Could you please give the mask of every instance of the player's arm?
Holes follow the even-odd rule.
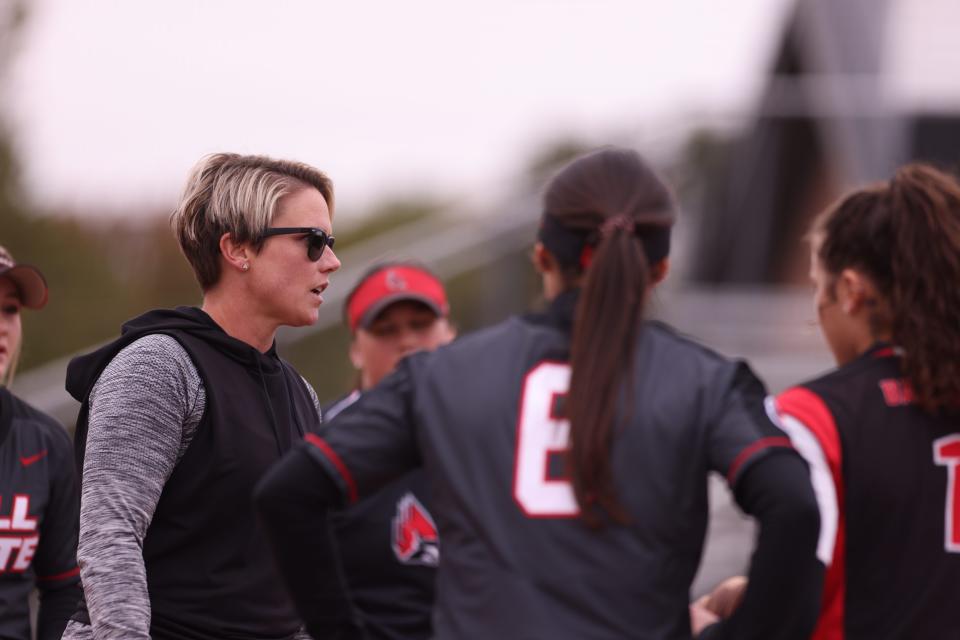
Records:
[[[151,611],[142,546],[163,488],[183,448],[186,425],[196,426],[206,398],[195,368],[180,344],[168,336],[147,336],[127,347],[107,366],[91,393],[89,418],[83,470],[78,556],[85,599],[95,639],[149,640]]]
[[[420,464],[413,432],[412,404],[414,395],[413,372],[422,357],[414,356],[407,359],[376,388],[364,394],[356,404],[340,414],[318,434],[308,434],[306,440],[285,456],[263,478],[255,491],[254,500],[278,567],[310,634],[317,638],[335,637],[346,638],[363,637],[358,617],[354,615],[339,574],[328,522],[329,512],[371,493],[391,480]]]
[[[735,489],[736,500],[742,509],[757,520],[759,533],[752,557],[746,590],[741,604],[729,618],[706,629],[699,637],[708,640],[724,638],[807,639],[814,628],[819,611],[824,568],[815,555],[819,526],[819,512],[805,463],[795,454],[781,452],[758,461],[747,470]]]
[[[79,508],[79,493],[74,459],[66,433],[56,432],[51,443],[51,467],[53,474],[49,499],[40,528],[39,543],[33,564],[36,575],[36,584],[39,595],[39,608],[37,622],[37,640],[59,640],[68,621],[75,611],[81,594],[79,570],[76,559],[77,551]]]
[[[712,427],[710,435],[710,453],[715,469],[726,475],[739,507],[757,520],[759,532],[751,562],[747,587],[741,605],[730,618],[706,628],[701,637],[710,640],[722,638],[807,639],[814,627],[819,610],[824,568],[815,555],[820,523],[819,511],[806,463],[793,449],[789,440],[770,420],[764,408],[765,389],[744,365],[737,370],[722,401],[720,417]]]
[[[821,528],[817,552],[818,557],[826,567],[831,565],[836,544],[840,518],[838,482],[842,476],[840,442],[832,417],[824,404],[810,392],[802,388],[794,388],[787,391],[776,400],[767,397],[765,405],[768,414],[789,437],[794,447],[808,463],[811,481],[820,510]]]
[[[363,638],[359,617],[354,614],[339,571],[328,519],[330,510],[344,505],[344,497],[339,487],[323,466],[314,459],[307,447],[313,445],[303,444],[289,452],[265,475],[255,491],[254,500],[273,553],[274,559],[310,635],[315,638]]]

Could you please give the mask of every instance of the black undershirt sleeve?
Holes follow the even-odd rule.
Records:
[[[37,616],[37,640],[60,640],[67,622],[76,611],[78,603],[82,595],[80,584],[76,582],[56,588],[39,589],[39,607]]]
[[[702,640],[795,640],[808,639],[814,628],[819,614],[825,568],[815,556],[819,532],[819,512],[806,465],[794,452],[784,450],[758,460],[747,469],[737,483],[734,496],[743,511],[755,517],[759,526],[759,534],[751,562],[748,585],[742,604],[730,618],[706,628],[698,637]]]
[[[276,564],[310,635],[315,638],[339,640],[360,640],[366,637],[362,625],[349,600],[339,568],[328,520],[329,509],[342,506],[343,498],[340,490],[323,467],[306,452],[306,444],[301,444],[283,457],[258,484],[254,494],[255,505],[272,550]]]

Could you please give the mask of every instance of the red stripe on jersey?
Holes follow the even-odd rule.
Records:
[[[789,437],[771,437],[763,438],[754,442],[742,450],[737,456],[728,471],[727,478],[728,483],[732,485],[740,470],[747,461],[757,453],[766,449],[775,447],[792,449],[793,447]]]
[[[79,567],[75,567],[68,571],[49,576],[37,576],[35,581],[42,582],[57,581],[73,577],[79,575],[80,571]]]
[[[838,526],[832,562],[826,572],[821,613],[812,640],[841,640],[844,636],[845,564],[845,513],[844,500],[845,494],[842,469],[842,448],[836,423],[828,407],[820,397],[806,388],[796,387],[787,390],[776,399],[778,412],[789,415],[797,419],[813,433],[823,451],[836,487],[838,511]]]
[[[884,347],[874,352],[873,357],[878,358],[897,357],[897,353],[893,347]]]
[[[342,460],[330,446],[320,437],[312,433],[305,434],[305,440],[312,445],[318,448],[325,457],[332,463],[346,483],[348,490],[349,501],[352,503],[356,502],[358,498],[358,492],[356,484],[349,470]]]

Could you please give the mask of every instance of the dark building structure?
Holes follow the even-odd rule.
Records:
[[[950,0],[798,0],[786,23],[765,90],[747,129],[732,143],[722,168],[710,176],[702,215],[694,241],[692,279],[704,283],[779,283],[800,281],[805,277],[807,260],[801,239],[813,216],[850,187],[887,178],[897,166],[914,159],[930,161],[943,168],[956,170],[960,161],[960,94],[955,77],[960,64],[960,42],[952,32],[960,20],[960,5]]]

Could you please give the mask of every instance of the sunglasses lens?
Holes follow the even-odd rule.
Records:
[[[315,262],[319,260],[327,246],[333,246],[332,238],[328,238],[325,234],[321,234],[317,233],[310,236],[308,240],[308,248],[307,253],[310,260]]]

